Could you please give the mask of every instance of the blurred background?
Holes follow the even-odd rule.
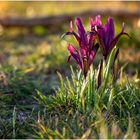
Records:
[[[29,71],[31,75],[36,76],[38,75],[44,77],[45,80],[50,80],[54,82],[56,71],[59,71],[65,75],[69,75],[69,67],[71,63],[75,66],[73,59],[68,65],[66,61],[68,56],[67,46],[69,42],[75,43],[75,41],[72,37],[68,37],[61,39],[62,34],[69,30],[69,21],[74,20],[77,15],[81,17],[86,29],[89,30],[89,17],[94,17],[99,14],[102,16],[103,23],[105,23],[108,16],[112,16],[115,21],[115,30],[116,34],[120,32],[122,27],[122,23],[125,22],[125,30],[131,37],[131,39],[125,36],[121,37],[117,45],[121,48],[119,56],[120,65],[124,66],[124,70],[130,75],[134,75],[136,71],[140,71],[140,18],[140,2],[125,2],[120,1],[116,2],[76,2],[57,1],[55,2],[0,2],[0,64],[5,67],[10,66],[15,67],[22,70]],[[95,66],[100,59],[97,55],[95,62]]]

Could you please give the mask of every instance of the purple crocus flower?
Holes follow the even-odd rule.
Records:
[[[103,54],[105,60],[106,60],[111,51],[115,46],[119,39],[122,35],[126,35],[129,36],[128,34],[124,32],[124,22],[123,24],[121,32],[115,37],[114,21],[113,20],[111,17],[108,17],[107,23],[103,26],[102,24],[100,15],[96,16],[94,20],[91,17],[90,19],[91,31],[96,32],[98,37],[98,41]],[[119,51],[119,48],[116,52],[113,63],[113,74],[114,80],[116,79],[117,75],[117,70],[115,66],[115,61],[118,55]],[[100,87],[101,83],[101,74],[103,62],[101,61],[99,69],[98,78],[98,87]]]
[[[128,34],[124,32],[124,23],[123,23],[121,32],[115,37],[114,22],[112,18],[110,17],[109,16],[107,22],[103,27],[100,17],[100,15],[99,15],[95,17],[94,22],[92,18],[90,18],[90,22],[91,28],[92,31],[97,32],[99,41],[100,47],[102,50],[104,58],[106,59],[109,54],[111,51],[115,46],[119,39],[122,35],[127,35],[128,37]]]
[[[91,64],[92,64],[97,51],[99,47],[99,46],[96,42],[95,44],[96,33],[88,33],[90,34],[86,33],[86,32],[82,23],[81,19],[78,16],[75,20],[76,30],[77,28],[77,32],[78,33],[74,32],[72,22],[71,20],[70,25],[70,31],[64,34],[67,35],[74,35],[74,36],[78,42],[79,46],[79,48],[76,47],[70,44],[68,46],[68,50],[70,54],[68,58],[68,63],[71,57],[72,56],[78,65],[79,65],[83,72],[85,77],[86,77],[86,76]]]

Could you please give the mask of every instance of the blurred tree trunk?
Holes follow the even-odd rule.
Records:
[[[22,17],[16,18],[12,17],[0,18],[0,25],[2,25],[4,27],[25,27],[29,28],[34,26],[38,26],[38,25],[47,27],[52,26],[59,26],[69,21],[77,16],[84,17],[88,17],[92,16],[92,17],[97,15],[99,14],[103,16],[116,16],[122,18],[129,19],[134,20],[132,19],[140,18],[140,12],[136,12],[134,13],[127,11],[120,11],[108,10],[102,11],[97,10],[93,11],[87,11],[79,13],[75,13],[70,15],[61,15],[45,17],[31,18],[20,18]]]

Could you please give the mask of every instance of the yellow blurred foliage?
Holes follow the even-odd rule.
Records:
[[[135,2],[115,1],[106,1],[108,2],[102,1],[74,1],[47,1],[43,2],[37,1],[21,1],[14,2],[16,1],[10,2],[6,1],[8,2],[0,2],[0,17],[3,16],[25,16],[29,17],[36,16],[41,16],[58,14],[62,14],[79,12],[89,10],[111,10],[124,10],[128,11],[135,12],[139,11],[140,3],[140,2]]]
[[[8,11],[9,5],[11,3],[6,2],[0,2],[0,13],[3,14],[4,14],[7,9]]]

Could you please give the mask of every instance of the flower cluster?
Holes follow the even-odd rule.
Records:
[[[75,23],[77,31],[77,33],[74,31],[72,21],[70,23],[70,28],[69,32],[66,32],[65,35],[73,35],[76,39],[79,45],[79,48],[70,44],[68,46],[68,50],[70,54],[68,58],[68,63],[71,57],[73,57],[76,62],[82,70],[84,74],[84,77],[86,77],[91,64],[93,63],[95,56],[99,47],[102,51],[102,54],[104,58],[104,60],[106,60],[111,51],[115,46],[119,39],[122,35],[128,35],[128,34],[124,32],[124,24],[122,25],[122,29],[120,33],[115,37],[114,22],[112,18],[110,17],[108,17],[107,23],[104,25],[102,25],[101,18],[99,14],[98,16],[96,16],[94,20],[91,17],[90,20],[90,31],[86,32],[84,27],[80,18],[78,16],[75,20]]]

